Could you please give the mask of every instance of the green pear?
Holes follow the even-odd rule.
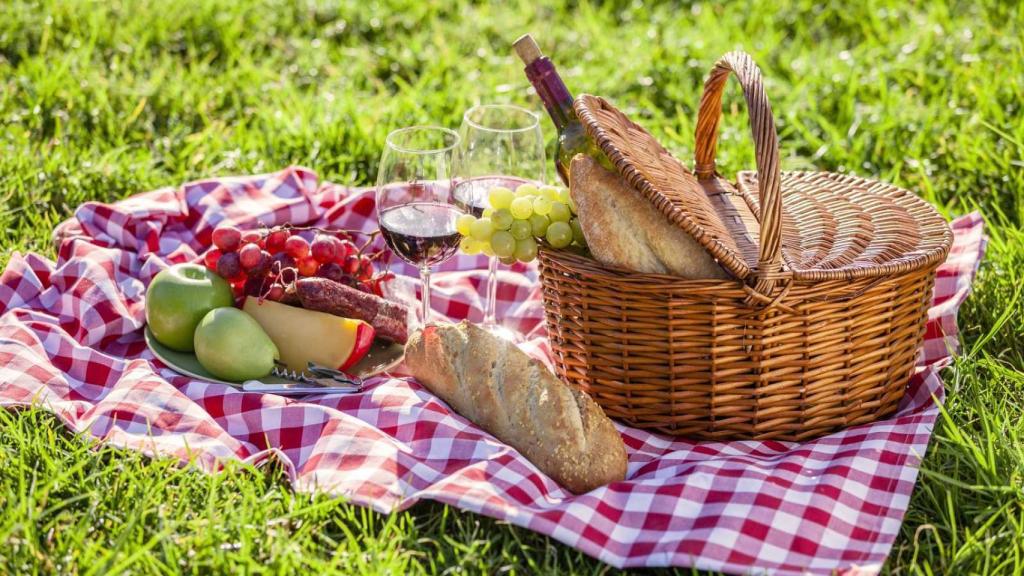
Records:
[[[194,340],[196,356],[200,364],[215,377],[224,380],[237,382],[262,378],[270,373],[279,354],[278,349],[260,325],[253,317],[241,310],[233,307],[221,307],[208,312],[199,323],[195,331]]]

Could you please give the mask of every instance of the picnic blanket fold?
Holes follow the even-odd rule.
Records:
[[[957,346],[956,311],[967,295],[985,249],[981,215],[973,213],[952,222],[955,239],[948,261],[939,268],[924,348],[898,413],[892,418],[803,443],[759,442],[688,442],[618,425],[629,451],[629,479],[577,496],[567,493],[517,453],[456,414],[411,379],[376,377],[360,395],[314,395],[299,400],[247,392],[178,375],[154,359],[142,341],[145,287],[155,274],[172,263],[193,260],[208,245],[212,228],[224,220],[244,227],[289,223],[375,230],[373,192],[319,182],[312,170],[294,167],[273,174],[209,179],[140,194],[112,204],[85,203],[55,232],[58,260],[14,252],[0,278],[0,406],[39,406],[55,414],[72,429],[118,446],[186,460],[207,471],[216,471],[228,459],[257,463],[272,456],[282,463],[296,490],[329,492],[383,512],[405,509],[425,497],[541,532],[614,566],[686,566],[731,572],[830,573],[835,570],[874,573],[880,569],[898,532],[936,418],[943,391],[937,370],[949,364]],[[500,274],[498,317],[527,336],[526,352],[548,361],[536,268],[521,265]],[[460,255],[443,265],[436,277],[435,310],[453,319],[480,319],[485,259]],[[412,291],[416,269],[395,261],[392,268]]]

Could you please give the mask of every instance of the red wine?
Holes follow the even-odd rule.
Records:
[[[380,213],[380,228],[387,245],[405,261],[419,267],[434,265],[443,262],[452,256],[458,247],[461,236],[456,229],[456,220],[460,213],[454,206],[439,203],[425,202],[418,202],[392,207]]]
[[[513,45],[516,52],[525,65],[524,71],[543,103],[558,133],[554,160],[557,173],[565,184],[569,185],[569,168],[572,158],[580,152],[597,160],[607,169],[614,170],[612,164],[588,136],[573,107],[574,99],[557,72],[551,60],[541,52],[539,47],[530,35],[526,34],[517,39]]]
[[[489,191],[494,187],[503,186],[514,191],[519,185],[532,182],[523,178],[503,175],[499,176],[488,176],[472,178],[458,182],[452,192],[452,201],[465,211],[477,218],[481,217],[484,210],[489,205],[488,200]]]

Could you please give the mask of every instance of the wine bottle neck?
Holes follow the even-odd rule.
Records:
[[[577,119],[573,109],[573,97],[556,71],[554,65],[548,57],[540,57],[526,66],[525,71],[528,78],[543,102],[548,113],[559,132]]]

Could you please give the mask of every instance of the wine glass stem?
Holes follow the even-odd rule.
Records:
[[[421,317],[423,325],[427,325],[430,319],[431,306],[430,297],[431,299],[430,284],[430,270],[429,266],[424,266],[420,268],[421,287]]]
[[[498,257],[492,256],[489,261],[486,302],[485,306],[484,325],[496,325],[496,302],[497,280],[497,271]]]

